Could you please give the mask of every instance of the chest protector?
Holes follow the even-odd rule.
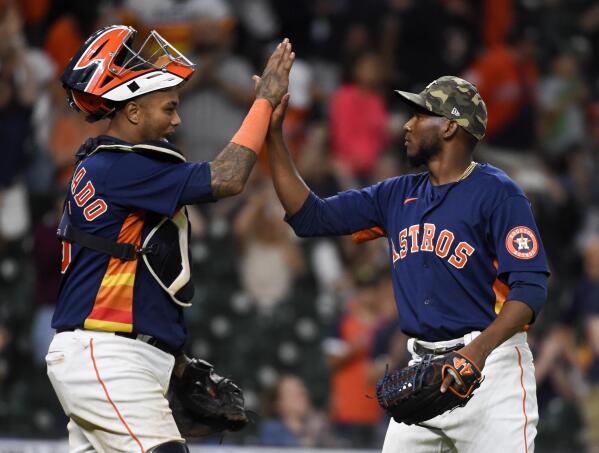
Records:
[[[174,303],[184,307],[189,307],[194,294],[194,287],[191,281],[191,272],[189,243],[190,227],[185,207],[179,208],[172,218],[148,212],[144,222],[141,247],[128,243],[121,243],[99,236],[90,234],[72,225],[69,213],[68,203],[66,203],[57,233],[58,238],[124,260],[141,260],[162,289],[167,292]],[[100,136],[85,143],[77,154],[80,162],[100,151],[133,152],[169,162],[185,162],[185,159],[177,149],[167,142],[155,141],[138,144],[133,146],[106,136]]]

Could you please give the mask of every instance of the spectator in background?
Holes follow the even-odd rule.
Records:
[[[270,416],[268,420],[261,424],[259,434],[260,444],[265,446],[296,447],[312,448],[317,447],[330,447],[335,446],[335,442],[331,434],[329,425],[325,415],[315,410],[312,406],[309,393],[304,383],[299,377],[292,375],[283,375],[276,384],[267,412]]]
[[[394,86],[401,86],[420,91],[423,87],[419,85],[424,80],[430,80],[446,73],[444,58],[446,40],[445,31],[449,22],[445,1],[439,0],[397,0],[389,2],[389,11],[385,26],[385,31],[383,40],[384,54],[384,63],[393,76]]]
[[[177,132],[181,145],[190,160],[199,161],[212,159],[216,149],[222,149],[241,122],[253,97],[254,83],[251,79],[253,72],[249,62],[243,57],[233,54],[233,47],[236,36],[235,30],[225,19],[230,13],[224,2],[214,0],[214,11],[195,22],[192,39],[193,43],[190,60],[196,64],[196,75],[181,88],[182,99],[180,114],[185,120]]]
[[[10,241],[21,239],[29,227],[29,218],[26,189],[20,178],[26,163],[26,155],[31,123],[32,107],[37,95],[37,88],[32,68],[27,58],[27,46],[22,30],[22,20],[14,2],[3,2],[0,6],[0,135],[2,139],[2,164],[0,168],[0,248],[3,240]]]
[[[256,189],[247,201],[235,219],[233,228],[234,234],[239,243],[241,248],[238,261],[241,280],[245,290],[251,297],[260,312],[270,313],[278,303],[285,299],[290,293],[296,278],[305,271],[305,264],[303,256],[293,236],[283,221],[283,211],[276,202],[276,196],[271,185],[265,185],[258,182]]]
[[[325,340],[323,346],[327,361],[331,369],[331,419],[335,424],[335,429],[339,438],[347,441],[346,447],[372,447],[376,434],[376,427],[382,417],[382,413],[375,398],[367,398],[375,395],[375,387],[368,379],[368,368],[371,347],[381,315],[377,290],[382,272],[376,267],[368,264],[363,264],[354,270],[353,275],[356,287],[354,296],[348,300],[337,323],[335,335]]]
[[[540,143],[548,158],[553,161],[563,156],[566,151],[573,146],[577,146],[583,143],[585,132],[585,123],[583,103],[587,94],[584,80],[580,71],[578,59],[574,53],[565,51],[559,54],[554,58],[551,64],[551,72],[541,82],[539,92],[540,120]]]
[[[57,264],[61,259],[61,249],[55,237],[63,207],[63,193],[56,193],[49,197],[48,210],[39,222],[35,225],[33,233],[33,261],[35,273],[35,312],[33,316],[31,332],[31,340],[34,364],[45,368],[46,364],[45,359],[49,346],[55,332],[51,327],[51,320],[57,300],[61,277]]]
[[[108,6],[110,4],[105,1],[101,9],[101,1],[95,0],[82,2],[77,0],[65,0],[61,2],[54,2],[56,8],[52,13],[58,17],[50,25],[45,38],[44,49],[57,66],[57,74],[62,73],[73,55],[77,52],[82,42],[96,29],[108,24],[121,22],[116,16],[116,11]]]
[[[486,103],[488,112],[488,122],[485,139],[490,145],[517,150],[531,149],[536,143],[536,113],[537,89],[539,77],[537,65],[535,60],[537,43],[535,29],[515,27],[507,43],[488,48],[477,58],[465,73],[464,78],[475,85]]]
[[[351,174],[364,181],[375,165],[379,155],[383,150],[388,141],[388,133],[389,116],[384,98],[379,91],[382,81],[382,63],[379,56],[372,52],[366,52],[357,56],[355,60],[349,67],[349,81],[340,87],[332,96],[330,106],[331,149],[333,158]]]
[[[536,364],[536,377],[539,385],[546,379],[551,379],[563,398],[578,398],[586,429],[587,453],[599,453],[599,236],[596,235],[588,239],[583,252],[583,275],[577,283],[571,305],[560,318],[559,324],[553,327],[545,339]],[[577,331],[581,332],[582,344],[577,346]],[[560,358],[564,360],[565,365],[559,366]],[[579,374],[583,376],[583,383],[578,378]]]
[[[193,48],[197,33],[202,33],[205,22],[217,21],[219,26],[225,28],[232,28],[235,23],[235,19],[232,15],[227,1],[219,0],[124,0],[123,5],[123,14],[125,22],[134,26],[142,36],[153,29],[157,31],[170,43],[184,54],[189,54]]]

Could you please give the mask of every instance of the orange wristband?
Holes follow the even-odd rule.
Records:
[[[270,102],[264,98],[260,98],[255,100],[238,131],[230,141],[234,143],[250,149],[258,154],[262,149],[268,129],[273,108]]]

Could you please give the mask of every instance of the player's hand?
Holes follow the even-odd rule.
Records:
[[[466,357],[478,367],[479,371],[482,371],[485,364],[486,359],[486,355],[478,350],[474,341],[467,345],[456,352],[460,353]],[[441,386],[441,392],[444,393],[453,385],[455,385],[454,389],[455,388],[459,391],[464,391],[463,387],[458,383],[457,384],[455,380],[451,373],[447,373],[447,374]]]
[[[278,133],[282,132],[282,126],[289,103],[290,96],[287,92],[283,97],[272,113],[270,122],[269,133]]]
[[[267,99],[272,104],[273,108],[277,106],[288,90],[289,79],[289,75],[295,56],[288,38],[285,38],[277,47],[270,57],[261,76],[254,75],[253,79],[256,83],[256,97]]]

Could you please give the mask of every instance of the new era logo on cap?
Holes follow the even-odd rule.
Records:
[[[456,107],[453,107],[452,111],[451,112],[452,115],[456,116],[460,116],[460,112],[458,111]]]

